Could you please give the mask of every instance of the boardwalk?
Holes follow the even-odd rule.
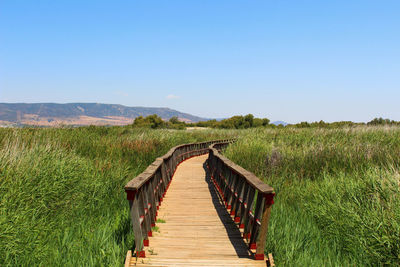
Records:
[[[149,238],[149,246],[145,248],[146,258],[141,258],[132,257],[129,266],[266,266],[265,261],[257,261],[253,260],[239,230],[218,196],[207,172],[204,164],[208,155],[203,155],[192,158],[183,162],[177,169],[162,204],[159,208],[156,226],[157,230],[153,231],[153,236]]]

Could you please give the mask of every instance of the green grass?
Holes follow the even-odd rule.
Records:
[[[352,129],[283,129],[223,130],[190,131],[133,129],[129,127],[84,127],[72,129],[0,129],[0,266],[119,266],[123,263],[126,252],[133,245],[128,206],[123,188],[124,184],[141,172],[156,158],[178,144],[239,136],[238,142],[228,147],[224,153],[235,162],[252,171],[275,188],[277,194],[273,208],[269,230],[266,251],[272,252],[278,266],[400,266],[400,128],[364,127]]]
[[[275,188],[277,195],[272,211],[266,251],[272,252],[278,266],[400,266],[400,128],[365,128],[324,130],[310,129],[285,129],[277,130],[259,129],[242,132],[238,142],[227,148],[225,154],[238,164],[254,172]]]
[[[123,263],[126,252],[133,245],[133,235],[131,231],[128,204],[123,188],[124,184],[145,169],[157,156],[161,156],[173,146],[179,144],[228,137],[234,132],[217,132],[161,130],[155,131],[125,127],[85,127],[73,129],[0,129],[0,266],[52,266],[56,265],[71,266],[119,266]]]

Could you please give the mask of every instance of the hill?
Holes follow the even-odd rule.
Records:
[[[207,120],[202,118],[168,108],[140,107],[131,107],[114,104],[86,103],[70,103],[66,104],[46,103],[0,103],[0,124],[7,125],[20,124],[42,126],[54,126],[62,124],[69,125],[124,125],[132,123],[133,119],[139,116],[146,116],[155,114],[166,120],[176,116],[182,121],[189,122],[197,122]]]

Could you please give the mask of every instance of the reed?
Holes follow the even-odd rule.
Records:
[[[266,251],[272,252],[278,266],[400,266],[400,127],[363,127],[332,129],[265,128],[242,130],[212,130],[192,131],[163,129],[155,130],[127,127],[91,127],[51,129],[0,129],[0,266],[51,266],[55,265],[76,266],[119,266],[123,263],[126,252],[133,244],[128,207],[123,185],[145,169],[155,158],[164,154],[173,146],[184,143],[238,137],[238,141],[227,148],[223,153],[236,163],[255,173],[273,187],[277,193],[273,207],[269,228]]]
[[[133,234],[131,230],[128,206],[123,188],[126,183],[146,168],[155,158],[164,154],[173,146],[180,144],[228,137],[235,132],[218,132],[163,130],[135,129],[128,127],[84,127],[72,129],[0,129],[0,266],[118,266],[123,263],[126,252],[133,244]]]
[[[266,250],[273,253],[276,262],[282,266],[399,266],[400,260],[400,127],[358,127],[341,129],[259,129],[243,131],[236,143],[227,148],[225,154],[238,164],[254,172],[277,190],[276,200],[272,212]]]

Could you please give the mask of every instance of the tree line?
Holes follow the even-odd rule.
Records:
[[[189,123],[179,120],[179,118],[175,116],[168,120],[164,120],[155,114],[144,117],[142,116],[137,117],[131,125],[131,127],[161,129],[161,128],[168,129],[184,129],[187,127],[202,127],[224,129],[242,129],[266,127],[273,128],[329,128],[352,127],[364,125],[369,125],[373,126],[382,125],[400,125],[400,122],[388,119],[376,118],[366,123],[361,122],[343,121],[329,123],[322,120],[318,122],[306,122],[306,121],[295,124],[281,125],[277,125],[271,124],[269,118],[256,118],[251,113],[244,116],[240,115],[234,116],[230,118],[219,120],[210,120],[193,123]]]

